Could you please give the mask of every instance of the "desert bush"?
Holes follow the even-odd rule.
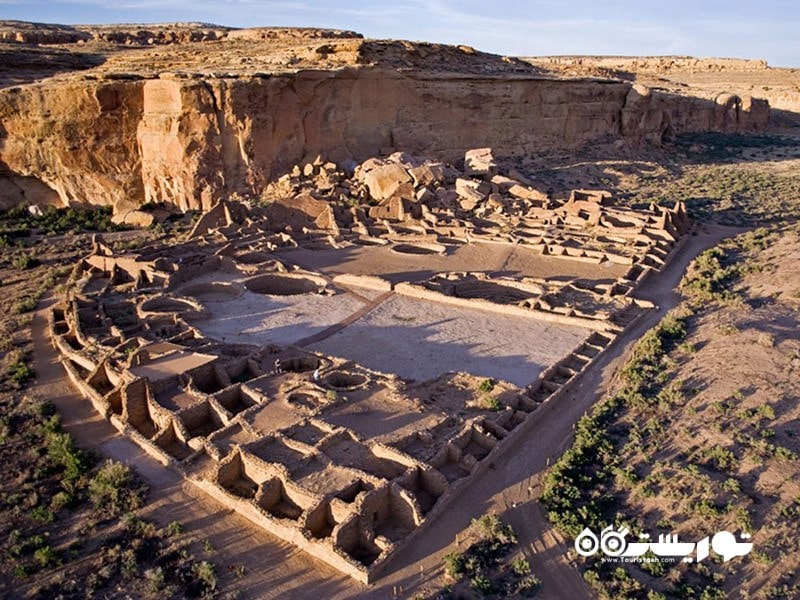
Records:
[[[58,235],[70,232],[99,231],[115,231],[129,228],[116,225],[111,222],[112,207],[98,207],[92,208],[72,207],[58,208],[50,206],[44,208],[41,215],[34,215],[23,206],[0,212],[0,229],[7,237],[21,237],[29,235],[31,229],[37,229],[48,235]]]
[[[466,573],[466,560],[464,556],[456,551],[445,555],[444,560],[446,574],[453,579],[458,579]]]
[[[29,254],[19,254],[12,259],[12,266],[19,270],[26,270],[34,267],[40,264],[39,260],[33,256]]]
[[[484,595],[489,595],[494,593],[494,586],[492,582],[488,577],[481,575],[476,575],[470,578],[470,588]]]
[[[541,589],[541,581],[535,576],[531,575],[523,579],[517,584],[516,593],[523,597],[530,598],[535,597]]]
[[[514,573],[520,576],[530,575],[531,570],[530,565],[528,561],[523,557],[518,557],[512,561],[511,566]]]
[[[726,449],[719,445],[715,445],[707,449],[704,453],[705,458],[712,464],[715,469],[722,471],[733,471],[737,469],[739,461],[733,453],[732,451]]]
[[[14,306],[14,310],[15,314],[21,314],[33,311],[36,307],[40,296],[35,294],[32,294],[18,301]]]
[[[207,594],[216,590],[218,583],[216,571],[214,565],[208,561],[201,561],[192,565],[192,573]]]
[[[487,514],[471,521],[471,527],[478,532],[482,539],[486,540],[497,541],[503,544],[513,544],[517,542],[517,537],[510,525],[503,523],[495,514]]]
[[[20,358],[11,363],[8,368],[8,378],[15,383],[22,384],[35,377],[35,370],[26,363],[23,358]]]
[[[49,546],[45,545],[34,552],[34,558],[41,567],[44,568],[57,564],[58,560],[58,554]]]
[[[494,411],[498,411],[502,409],[503,405],[499,398],[492,396],[486,395],[481,400],[481,407],[486,410]]]
[[[666,572],[666,566],[659,560],[651,560],[656,558],[652,551],[648,551],[642,558],[649,559],[637,564],[642,570],[655,577],[662,577]]]
[[[485,379],[479,384],[478,388],[480,392],[486,393],[490,392],[494,389],[495,385],[492,379]]]
[[[181,523],[177,521],[170,521],[165,528],[165,534],[170,537],[175,536],[179,534],[183,531],[183,527]]]
[[[68,433],[61,431],[60,419],[53,415],[43,426],[45,445],[49,459],[64,469],[62,477],[65,482],[69,483],[73,482],[86,473],[90,465],[88,458],[83,451],[75,447],[72,437]]]
[[[95,508],[103,510],[105,514],[113,515],[128,512],[140,507],[143,499],[143,492],[137,484],[134,474],[129,467],[116,461],[108,460],[103,465],[89,483],[88,494]]]

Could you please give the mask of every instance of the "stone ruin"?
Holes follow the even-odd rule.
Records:
[[[508,440],[523,433],[540,406],[557,402],[592,361],[612,344],[617,334],[653,305],[632,296],[643,280],[664,267],[686,239],[692,227],[683,205],[635,210],[617,205],[606,191],[575,190],[567,200],[554,200],[517,173],[501,174],[488,148],[467,153],[463,169],[398,153],[361,163],[349,175],[335,164],[317,160],[269,185],[260,202],[222,201],[198,220],[189,239],[170,245],[154,242],[129,252],[116,252],[98,236],[91,253],[74,268],[66,294],[50,314],[51,335],[74,386],[123,434],[220,503],[349,576],[366,583],[378,577],[394,551],[408,543],[508,447]],[[481,404],[480,378],[470,373],[445,373],[433,380],[417,382],[308,349],[308,339],[285,345],[232,343],[203,334],[214,307],[249,294],[271,298],[310,297],[324,299],[369,293],[375,304],[392,295],[581,328],[582,342],[523,387],[500,381],[492,382],[495,407]],[[610,282],[484,273],[481,264],[400,281],[381,272],[328,274],[295,266],[293,259],[299,250],[388,252],[403,257],[447,257],[468,246],[497,246],[521,248],[533,258],[622,267],[624,275]],[[399,425],[365,425],[358,415],[376,407],[398,416]]]

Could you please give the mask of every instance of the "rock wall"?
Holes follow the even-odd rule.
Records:
[[[4,208],[25,202],[35,203],[115,205],[129,200],[139,205],[144,197],[141,174],[141,162],[136,137],[137,127],[143,112],[143,82],[101,81],[72,81],[59,84],[45,84],[6,89],[0,92],[0,207]],[[49,188],[50,195],[42,191]]]
[[[468,148],[491,146],[497,156],[540,154],[622,137],[634,143],[662,141],[662,136],[695,131],[751,131],[765,127],[769,110],[766,102],[724,95],[714,100],[671,95],[621,81],[567,80],[506,76],[429,75],[365,69],[347,69],[339,71],[311,71],[262,77],[129,80],[72,80],[0,90],[0,168],[23,192],[2,194],[9,187],[0,185],[0,205],[7,206],[32,198],[34,184],[45,183],[66,204],[81,202],[114,206],[117,211],[147,202],[168,201],[183,210],[208,207],[231,192],[258,193],[262,186],[297,164],[321,155],[336,162],[360,161],[393,148],[449,161],[459,160]]]

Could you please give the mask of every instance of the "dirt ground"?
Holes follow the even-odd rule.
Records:
[[[579,345],[591,332],[586,329],[555,324],[517,316],[509,316],[477,310],[457,308],[439,303],[419,300],[401,296],[393,296],[356,322],[325,340],[309,347],[324,354],[343,357],[378,371],[394,373],[405,379],[420,381],[434,378],[444,373],[462,371],[481,377],[503,380],[524,387],[532,382],[542,370],[565,356]]]
[[[306,294],[293,296],[266,296],[245,290],[239,297],[222,301],[203,302],[210,313],[209,318],[195,321],[194,325],[205,335],[224,342],[263,345],[273,344],[284,345],[293,344],[320,333],[342,321],[366,305],[352,294],[342,292],[331,295]]]
[[[281,253],[280,258],[311,270],[318,270],[331,275],[347,273],[358,275],[377,275],[394,283],[401,281],[422,281],[437,273],[453,271],[478,271],[517,277],[535,277],[580,278],[599,281],[611,280],[624,275],[628,268],[624,265],[606,263],[599,265],[562,260],[537,254],[532,249],[516,246],[476,243],[468,245],[448,246],[447,253],[426,255],[401,254],[384,247],[351,247],[335,250],[311,250],[299,249]]]

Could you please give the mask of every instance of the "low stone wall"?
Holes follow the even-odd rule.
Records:
[[[511,305],[494,303],[487,300],[460,298],[429,290],[417,285],[405,283],[398,283],[393,287],[396,293],[418,299],[448,304],[475,310],[483,310],[500,314],[535,319],[575,327],[579,327],[596,331],[611,331],[619,329],[612,323],[598,320],[564,315]]]

